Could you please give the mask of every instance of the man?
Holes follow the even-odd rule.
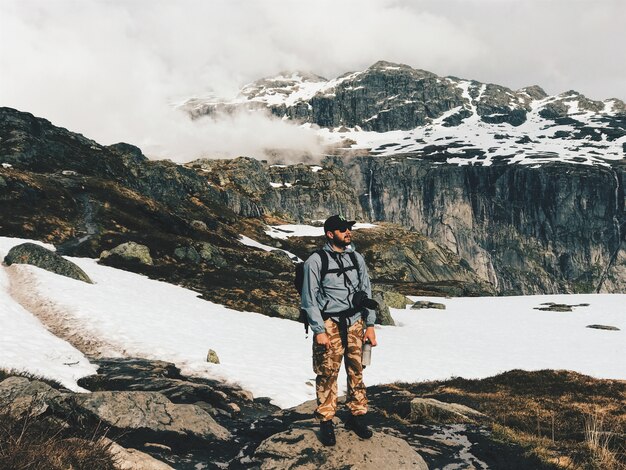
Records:
[[[373,432],[363,423],[363,416],[367,411],[366,389],[362,377],[362,346],[364,341],[369,341],[373,347],[377,344],[374,326],[376,315],[375,311],[376,303],[370,299],[371,295],[370,281],[363,256],[356,252],[352,244],[351,231],[354,221],[349,221],[338,215],[333,215],[324,222],[326,243],[322,251],[312,254],[304,264],[301,308],[307,313],[309,326],[314,333],[313,348],[313,366],[316,377],[317,406],[315,414],[320,421],[320,440],[325,445],[334,445],[336,441],[332,421],[337,409],[337,380],[343,356],[348,380],[347,406],[351,414],[345,425],[362,438],[369,439]],[[327,256],[327,272],[322,277],[322,267],[325,262],[321,256]],[[356,292],[362,292],[355,297]]]

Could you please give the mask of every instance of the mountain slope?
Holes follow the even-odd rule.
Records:
[[[264,109],[281,118],[321,126],[320,135],[336,147],[381,155],[410,154],[417,158],[436,158],[440,162],[462,165],[467,164],[489,165],[501,163],[518,163],[535,165],[557,160],[571,163],[604,164],[623,159],[626,151],[626,105],[618,99],[592,100],[574,91],[549,97],[538,85],[514,91],[502,86],[451,77],[442,77],[404,65],[381,61],[362,71],[346,74],[331,80],[310,74],[288,73],[254,82],[242,88],[239,97],[230,101],[189,100],[183,107],[195,118],[243,109]]]

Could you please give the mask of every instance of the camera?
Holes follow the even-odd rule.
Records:
[[[365,291],[359,291],[354,293],[352,299],[352,303],[354,307],[359,308],[376,309],[379,307],[378,303],[374,300],[369,298]]]

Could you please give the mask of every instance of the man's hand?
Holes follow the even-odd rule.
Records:
[[[375,329],[372,325],[366,328],[366,329],[363,336],[363,341],[365,341],[369,340],[372,346],[377,346],[377,343]]]
[[[315,340],[316,344],[325,346],[326,350],[330,349],[331,344],[330,341],[329,337],[324,331],[323,333],[319,333],[315,335]]]

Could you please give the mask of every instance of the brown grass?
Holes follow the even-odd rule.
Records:
[[[112,470],[116,469],[113,459],[108,450],[109,445],[104,442],[104,430],[89,431],[70,427],[59,419],[44,416],[16,418],[0,412],[0,469],[23,470]],[[19,375],[35,380],[43,380],[55,388],[61,387],[58,383],[26,373],[0,370],[0,382],[13,375]]]
[[[101,437],[91,436],[87,439],[75,437],[68,433],[63,424],[49,419],[41,418],[28,418],[16,419],[6,415],[0,415],[0,468],[16,470],[64,470],[68,469],[79,470],[112,470],[116,468],[112,457],[108,451],[108,445],[104,443]]]
[[[538,456],[544,462],[554,464],[561,468],[609,470],[626,469],[626,382],[614,380],[600,380],[572,372],[547,370],[534,372],[515,370],[482,380],[469,380],[458,378],[445,381],[413,384],[395,384],[414,395],[436,398],[442,401],[459,403],[469,406],[490,416],[492,420],[491,426],[497,439],[522,445],[531,454]]]

